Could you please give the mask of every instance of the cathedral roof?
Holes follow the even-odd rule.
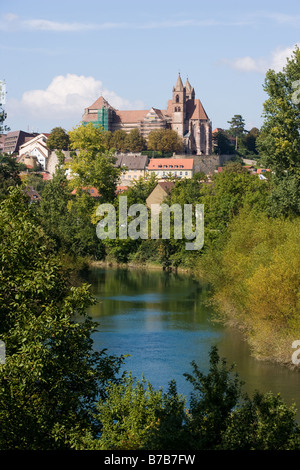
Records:
[[[130,123],[134,123],[142,121],[146,116],[149,112],[149,110],[123,110],[125,111],[116,110],[115,112],[117,120],[118,121]]]
[[[110,108],[112,109],[111,105],[102,97],[104,96],[100,96],[92,105],[87,108],[90,109],[94,109],[99,110],[103,108]]]
[[[187,117],[192,120],[197,119],[195,120],[202,119],[207,120],[208,118],[207,114],[206,113],[200,100],[199,99],[196,99],[192,100],[188,100],[186,104]]]

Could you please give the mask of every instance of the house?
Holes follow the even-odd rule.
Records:
[[[95,125],[102,126],[104,130],[113,132],[117,130],[122,129],[128,133],[133,129],[137,128],[143,137],[147,140],[150,132],[156,129],[174,129],[183,140],[185,154],[208,155],[212,153],[212,131],[211,122],[200,100],[195,98],[195,90],[187,79],[184,86],[180,74],[179,74],[175,85],[172,90],[172,99],[168,100],[167,109],[164,110],[154,107],[144,110],[127,110],[121,111],[114,108],[101,96],[91,105],[85,109],[82,119],[83,124],[91,122]]]
[[[170,176],[181,178],[192,178],[194,171],[194,162],[193,158],[155,158],[150,160],[147,169],[147,173],[150,175],[154,173],[160,179],[164,179]]]
[[[146,175],[146,170],[148,159],[147,155],[135,154],[118,154],[116,165],[122,169],[121,178],[121,185],[125,186],[129,186],[136,180],[140,178],[144,178]]]
[[[150,194],[146,200],[146,204],[148,208],[152,210],[152,212],[156,213],[160,211],[160,207],[156,212],[153,207],[152,209],[150,205],[156,204],[161,205],[166,198],[170,195],[172,190],[174,186],[174,183],[169,181],[168,182],[164,181],[160,182],[159,182]]]
[[[26,165],[32,168],[32,160],[35,160],[36,164],[43,170],[45,170],[47,166],[47,162],[49,155],[49,151],[47,147],[47,141],[49,134],[38,134],[36,136],[26,140],[19,148],[18,156],[17,161]]]
[[[30,203],[39,201],[41,198],[40,194],[31,186],[27,186],[24,190],[24,192],[30,199]]]
[[[33,133],[25,132],[20,130],[18,131],[12,131],[7,133],[4,140],[4,153],[6,153],[12,155],[17,155],[19,151],[20,146],[22,145],[29,140],[38,135],[38,133]]]
[[[90,197],[96,198],[100,198],[101,196],[98,191],[95,187],[83,187],[82,190],[87,192],[92,196]],[[76,195],[77,191],[76,187],[71,193],[72,195]]]
[[[266,169],[258,168],[257,170],[257,174],[262,174],[268,172],[270,172],[270,169]]]

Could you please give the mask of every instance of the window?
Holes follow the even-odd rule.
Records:
[[[180,168],[183,168],[183,165],[180,165]]]
[[[186,170],[185,175],[188,175],[188,172]]]
[[[179,103],[179,95],[176,95],[176,103]]]

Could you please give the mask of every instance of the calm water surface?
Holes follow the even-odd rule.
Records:
[[[228,364],[235,363],[240,379],[246,382],[243,389],[251,394],[256,389],[262,392],[272,391],[279,394],[289,403],[296,402],[300,419],[300,373],[287,370],[281,367],[260,362],[251,357],[249,349],[239,333],[213,322],[213,312],[207,304],[209,292],[207,285],[194,280],[188,275],[154,271],[115,269],[100,269],[96,268],[89,273],[87,280],[91,285],[94,296],[98,299],[98,303],[90,309],[89,313],[99,324],[98,331],[93,335],[95,349],[108,348],[108,353],[117,355],[129,354],[123,369],[132,372],[139,380],[143,375],[156,388],[162,387],[166,390],[171,379],[176,379],[178,391],[189,398],[192,386],[183,378],[183,373],[192,371],[191,363],[194,359],[205,374],[209,368],[209,351],[214,344],[218,347],[220,355],[226,358]]]

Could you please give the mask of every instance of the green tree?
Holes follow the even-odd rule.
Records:
[[[126,152],[127,150],[127,133],[123,129],[119,129],[115,131],[114,131],[112,135],[112,145],[115,150],[119,152]]]
[[[145,140],[140,133],[139,129],[135,128],[136,129],[132,129],[126,137],[126,141],[125,145],[127,150],[131,152],[140,152],[144,149],[146,145],[146,141]]]
[[[228,137],[224,131],[217,131],[213,136],[213,144],[215,153],[220,154],[234,154],[235,152],[234,148]]]
[[[181,137],[177,133],[177,132],[171,129],[157,129],[150,132],[148,138],[147,147],[149,150],[165,152],[174,152],[178,153],[183,151],[183,141]]]
[[[1,134],[10,130],[10,128],[6,125],[4,123],[7,117],[7,114],[3,108],[1,102],[0,105],[0,134]]]
[[[257,155],[258,153],[256,144],[259,133],[260,132],[258,128],[254,127],[248,133],[244,135],[243,142],[244,146],[245,145],[247,152],[248,153]]]
[[[96,402],[101,396],[105,397],[108,380],[113,382],[123,358],[110,357],[104,351],[96,352],[92,350],[92,333],[96,326],[86,315],[86,309],[95,302],[86,284],[76,287],[71,287],[67,273],[59,262],[50,240],[45,235],[38,223],[32,207],[24,196],[20,188],[14,188],[2,203],[0,209],[1,261],[0,284],[0,336],[6,347],[6,363],[0,366],[0,448],[4,450],[34,450],[69,449],[77,446],[88,431],[95,438],[100,432],[99,424],[92,420]]]
[[[69,132],[71,148],[76,152],[72,159],[67,165],[71,172],[70,187],[79,190],[95,187],[98,191],[102,202],[108,202],[113,201],[115,197],[116,187],[120,176],[121,170],[115,165],[116,161],[113,150],[107,150],[103,143],[102,128],[94,127],[92,123],[78,126]]]
[[[184,374],[188,381],[193,385],[193,389],[188,419],[188,431],[190,435],[190,444],[192,449],[205,450],[215,449],[222,443],[222,435],[226,428],[228,419],[241,396],[242,384],[237,374],[233,374],[234,366],[228,367],[225,359],[220,358],[216,347],[213,347],[210,352],[210,369],[208,374],[206,375],[201,372],[195,361],[192,362],[193,370],[193,374]]]
[[[245,122],[244,118],[240,115],[234,115],[232,119],[229,121],[227,122],[230,124],[229,133],[235,137],[241,137],[245,132]]]
[[[49,150],[69,150],[70,142],[69,136],[67,132],[61,127],[56,127],[52,129],[50,134],[47,140],[47,146]]]
[[[16,186],[21,184],[21,180],[19,174],[19,166],[16,161],[16,159],[7,155],[0,155],[0,200],[6,197],[8,193],[8,188],[12,186]]]
[[[42,198],[38,210],[38,214],[40,218],[40,222],[48,236],[56,242],[56,248],[63,255],[70,255],[77,260],[81,257],[89,257],[95,259],[101,259],[104,255],[104,247],[100,240],[97,238],[95,226],[91,220],[95,207],[95,203],[92,197],[86,192],[80,192],[75,196],[71,194],[64,168],[58,167],[52,179],[46,183],[42,194]]]
[[[296,47],[291,58],[287,58],[287,62],[283,70],[276,73],[273,69],[267,72],[264,85],[264,91],[269,95],[264,104],[264,122],[257,140],[259,153],[265,166],[273,171],[273,184],[271,212],[278,215],[300,214],[300,161],[299,157],[300,151],[300,137],[299,133],[300,123],[300,106],[298,98],[299,92],[300,60],[300,50]]]
[[[201,201],[204,205],[205,209],[205,225],[207,229],[207,240],[210,236],[214,236],[221,232],[226,231],[227,224],[237,215],[244,205],[253,208],[259,212],[267,210],[267,206],[269,193],[269,186],[266,181],[262,181],[255,175],[248,173],[246,168],[238,163],[232,162],[228,162],[224,167],[222,172],[214,175],[211,184],[207,185],[201,185]]]

